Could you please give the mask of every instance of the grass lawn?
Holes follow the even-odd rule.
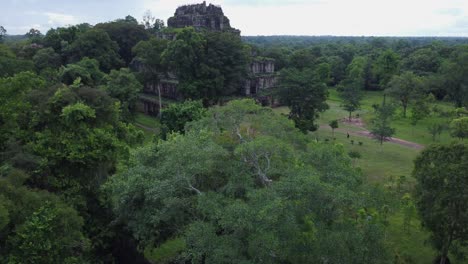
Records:
[[[380,184],[385,185],[390,179],[405,175],[411,185],[416,181],[410,176],[413,169],[413,161],[421,150],[388,142],[386,142],[381,146],[376,140],[363,136],[352,134],[348,140],[346,132],[354,132],[367,129],[374,112],[372,104],[382,104],[383,92],[366,92],[362,104],[361,110],[357,111],[353,116],[359,115],[364,121],[364,127],[358,127],[344,123],[340,120],[348,117],[348,113],[340,107],[341,101],[336,90],[331,89],[327,102],[331,108],[321,114],[317,122],[321,126],[318,130],[309,134],[319,140],[326,140],[333,141],[344,146],[347,152],[356,151],[361,154],[361,158],[355,161],[356,166],[361,168],[369,184]],[[420,222],[415,215],[409,231],[403,229],[403,214],[397,211],[390,216],[387,231],[386,241],[394,256],[409,261],[405,263],[431,263],[436,254],[434,250],[426,243],[429,233],[420,227]],[[394,137],[424,145],[432,144],[432,137],[427,128],[431,122],[449,123],[450,119],[433,115],[421,121],[415,126],[410,125],[410,119],[402,117],[399,107],[392,125],[396,130]],[[437,141],[446,143],[457,139],[452,138],[445,130]],[[332,131],[328,124],[332,120],[339,120],[339,127],[335,132],[334,140],[332,136]],[[436,102],[437,108],[447,111],[454,108],[451,104]],[[275,108],[274,112],[286,115],[290,110],[286,107]]]
[[[146,115],[141,113],[137,113],[135,120],[136,123],[149,128],[155,129],[159,129],[159,122],[157,118],[152,116]]]
[[[144,141],[144,145],[145,144],[152,141],[155,135],[158,135],[160,131],[160,126],[159,120],[155,117],[146,115],[141,113],[137,113],[135,120],[135,126],[143,132],[145,137]]]

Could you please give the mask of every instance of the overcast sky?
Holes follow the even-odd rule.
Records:
[[[224,13],[230,18],[232,26],[241,30],[243,35],[319,35],[374,36],[463,36],[468,37],[468,0],[215,0],[206,2],[223,6]],[[140,20],[146,10],[151,10],[153,15],[166,21],[180,5],[203,2],[200,0],[49,0],[0,0],[0,24],[6,28],[9,34],[24,34],[31,28],[36,28],[45,33],[49,28],[87,22],[91,24],[123,18],[127,15],[131,15]]]

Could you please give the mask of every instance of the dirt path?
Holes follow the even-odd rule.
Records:
[[[357,118],[353,118],[350,122],[348,119],[344,119],[340,120],[342,122],[349,125],[357,127],[362,129],[364,130],[358,131],[346,131],[348,130],[338,128],[334,131],[340,131],[344,133],[348,133],[351,135],[359,136],[363,136],[369,138],[374,138],[374,137],[371,133],[371,132],[365,129],[364,124],[362,120]],[[424,145],[419,144],[414,142],[407,141],[402,139],[392,137],[387,140],[387,142],[389,142],[400,145],[419,150],[424,148]],[[330,126],[325,125],[321,125],[322,128],[327,128],[331,130]]]

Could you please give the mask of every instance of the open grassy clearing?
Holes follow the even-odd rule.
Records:
[[[347,152],[358,151],[362,158],[355,160],[355,165],[361,168],[368,184],[377,184],[384,185],[401,176],[405,176],[409,185],[413,185],[415,181],[411,176],[413,168],[413,161],[421,150],[386,141],[382,146],[374,139],[355,134],[356,132],[368,130],[374,111],[372,104],[381,104],[383,99],[383,92],[366,92],[362,104],[361,110],[353,113],[353,117],[359,116],[364,123],[362,127],[343,122],[348,117],[348,113],[340,107],[341,101],[336,90],[331,89],[327,102],[331,108],[321,114],[317,122],[321,126],[318,130],[309,134],[314,138],[342,144]],[[389,245],[395,258],[410,263],[431,263],[436,253],[426,241],[430,234],[421,228],[419,219],[415,215],[408,229],[404,229],[403,213],[399,211],[394,211],[389,218],[386,241]],[[394,137],[425,145],[431,144],[433,140],[427,128],[431,122],[448,123],[451,119],[435,114],[419,122],[416,126],[412,126],[409,117],[402,118],[400,106],[391,125],[397,130]],[[446,143],[457,140],[451,137],[446,129],[436,141]],[[455,109],[452,105],[442,102],[436,102],[435,106],[445,112]],[[333,120],[339,120],[339,128],[335,130],[334,138],[332,134],[332,130],[328,124]],[[287,107],[279,107],[275,112],[285,115],[290,111]],[[347,136],[348,131],[351,135],[348,140]]]

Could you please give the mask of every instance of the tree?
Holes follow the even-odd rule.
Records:
[[[437,134],[440,137],[441,134],[445,128],[446,127],[442,124],[438,123],[431,123],[427,128],[432,137],[432,141],[435,142]]]
[[[431,106],[434,102],[435,100],[434,95],[430,94],[429,95],[425,97],[421,97],[417,99],[411,108],[411,115],[410,119],[412,121],[410,122],[413,127],[421,120],[427,117],[431,114]]]
[[[465,202],[468,195],[468,178],[466,173],[468,170],[468,146],[461,144],[452,144],[450,145],[432,145],[425,149],[416,159],[413,175],[417,181],[415,188],[415,196],[416,204],[420,214],[423,226],[427,229],[432,232],[431,239],[433,245],[438,252],[440,259],[440,264],[448,263],[448,254],[456,242],[462,244],[468,240],[468,231],[466,227],[468,220],[468,203]]]
[[[112,41],[108,34],[104,30],[98,29],[90,29],[78,35],[75,41],[70,46],[70,54],[74,62],[78,61],[86,57],[97,60],[99,63],[100,69],[105,72],[110,72],[111,69],[116,69],[122,66],[123,62],[118,53],[119,47],[115,41]]]
[[[82,262],[89,249],[89,242],[83,234],[84,222],[75,209],[61,201],[58,196],[48,192],[26,187],[26,183],[29,177],[25,172],[8,166],[3,166],[0,175],[0,261],[7,263],[45,263],[58,262],[62,263],[67,260],[71,263],[77,263]]]
[[[3,42],[6,35],[7,31],[3,26],[0,26],[0,43],[1,43]]]
[[[379,141],[381,145],[395,133],[395,129],[391,127],[391,120],[395,109],[393,105],[385,104],[376,109],[376,116],[372,120],[371,134]]]
[[[58,68],[61,64],[61,59],[60,55],[55,52],[53,48],[46,48],[39,50],[33,57],[33,61],[34,63],[36,68],[39,72],[47,68],[54,68],[52,69]]]
[[[342,106],[345,110],[349,112],[349,120],[351,121],[352,112],[360,109],[360,103],[362,99],[363,95],[362,91],[365,85],[365,67],[368,60],[364,57],[355,57],[352,62],[347,68],[347,73],[346,78],[338,88],[339,94],[343,101]]]
[[[355,166],[356,160],[360,159],[362,156],[360,152],[356,151],[351,151],[349,152],[348,153],[349,157],[353,159],[353,166]]]
[[[455,119],[451,121],[450,126],[450,132],[452,136],[452,137],[456,137],[462,140],[466,138],[468,138],[468,117],[460,117],[462,118]]]
[[[284,117],[275,114],[271,109],[258,106],[253,100],[235,100],[222,107],[210,108],[206,116],[185,126],[185,134],[171,134],[167,140],[149,145],[137,151],[133,157],[131,166],[110,179],[105,189],[109,195],[115,212],[138,240],[140,247],[164,249],[176,239],[184,241],[178,251],[173,251],[169,261],[180,259],[193,263],[314,263],[327,258],[331,263],[384,263],[387,255],[383,246],[381,227],[377,218],[364,211],[360,220],[354,220],[353,216],[362,207],[370,204],[360,198],[361,174],[352,165],[342,146],[315,142],[295,129],[293,123]]]
[[[435,73],[437,72],[441,63],[441,57],[438,52],[431,48],[422,48],[415,51],[402,61],[403,66],[406,70],[411,71],[420,76],[424,76]]]
[[[400,59],[399,55],[392,50],[388,49],[380,54],[376,60],[373,66],[373,71],[374,71],[378,81],[379,81],[379,85],[381,89],[385,89],[385,88],[391,79],[393,75],[397,74],[399,70],[399,65]]]
[[[144,26],[138,24],[136,20],[132,17],[128,17],[125,19],[119,19],[115,21],[106,23],[97,24],[94,28],[104,30],[109,36],[111,40],[116,42],[119,47],[118,52],[121,58],[125,61],[125,65],[129,65],[133,58],[132,53],[132,48],[141,41],[148,40],[149,36],[148,32],[145,30]]]
[[[34,43],[40,42],[43,37],[43,35],[39,30],[32,28],[25,34],[25,35]]]
[[[453,51],[448,60],[444,60],[440,68],[440,72],[444,78],[444,83],[446,88],[447,93],[451,100],[455,103],[456,107],[464,107],[468,106],[468,45],[463,45],[458,47]]]
[[[9,239],[12,249],[8,257],[10,263],[80,263],[79,251],[86,247],[86,241],[81,231],[84,223],[82,219],[75,210],[62,204],[53,204],[49,202],[45,202],[45,204],[32,214],[23,224],[18,226],[13,237]]]
[[[394,76],[389,83],[388,87],[385,92],[399,100],[403,108],[403,117],[406,117],[407,108],[411,100],[417,96],[420,92],[422,84],[421,79],[412,72],[405,72],[398,76]]]
[[[137,77],[144,86],[145,87],[158,87],[159,107],[159,113],[162,113],[162,102],[160,86],[159,87],[158,83],[164,75],[163,75],[167,70],[167,65],[163,61],[162,53],[166,50],[168,44],[167,40],[152,37],[149,41],[142,41],[137,44],[132,50],[135,55],[135,58],[132,63],[134,67],[138,69]]]
[[[192,28],[186,28],[178,32],[176,40],[169,43],[167,48],[162,55],[163,63],[168,66],[169,70],[175,73],[179,79],[178,90],[183,97],[195,100],[202,99],[205,105],[209,105],[215,103],[222,96],[231,95],[235,94],[242,85],[246,75],[247,67],[249,56],[246,48],[239,37],[234,34],[227,32],[214,32],[198,33]]]
[[[334,131],[337,127],[338,129],[338,120],[333,120],[329,122],[329,126],[330,126],[332,130],[332,135],[334,139]]]
[[[169,132],[177,132],[184,133],[185,129],[185,125],[189,122],[198,120],[205,116],[206,112],[201,101],[191,101],[189,100],[182,103],[170,104],[168,108],[163,109],[161,116],[161,123],[165,129]]]
[[[100,84],[104,76],[104,75],[99,68],[99,64],[97,60],[85,57],[80,61],[76,63],[67,65],[61,68],[59,74],[61,79],[64,84],[70,85],[74,83],[78,78],[80,82],[86,85],[92,86],[96,86]]]
[[[325,84],[319,80],[315,73],[309,70],[300,71],[296,69],[286,69],[281,72],[280,86],[278,91],[278,95],[281,102],[289,106],[290,110],[289,118],[293,120],[297,128],[299,128],[304,134],[308,131],[315,131],[318,127],[314,123],[320,112],[322,112],[329,108],[325,101],[328,94]]]
[[[119,100],[123,119],[127,121],[131,120],[136,111],[136,106],[138,98],[139,93],[143,88],[141,84],[136,78],[134,74],[127,68],[122,68],[119,70],[112,70],[109,75],[104,78],[104,82],[105,84],[104,88],[110,96]]]

